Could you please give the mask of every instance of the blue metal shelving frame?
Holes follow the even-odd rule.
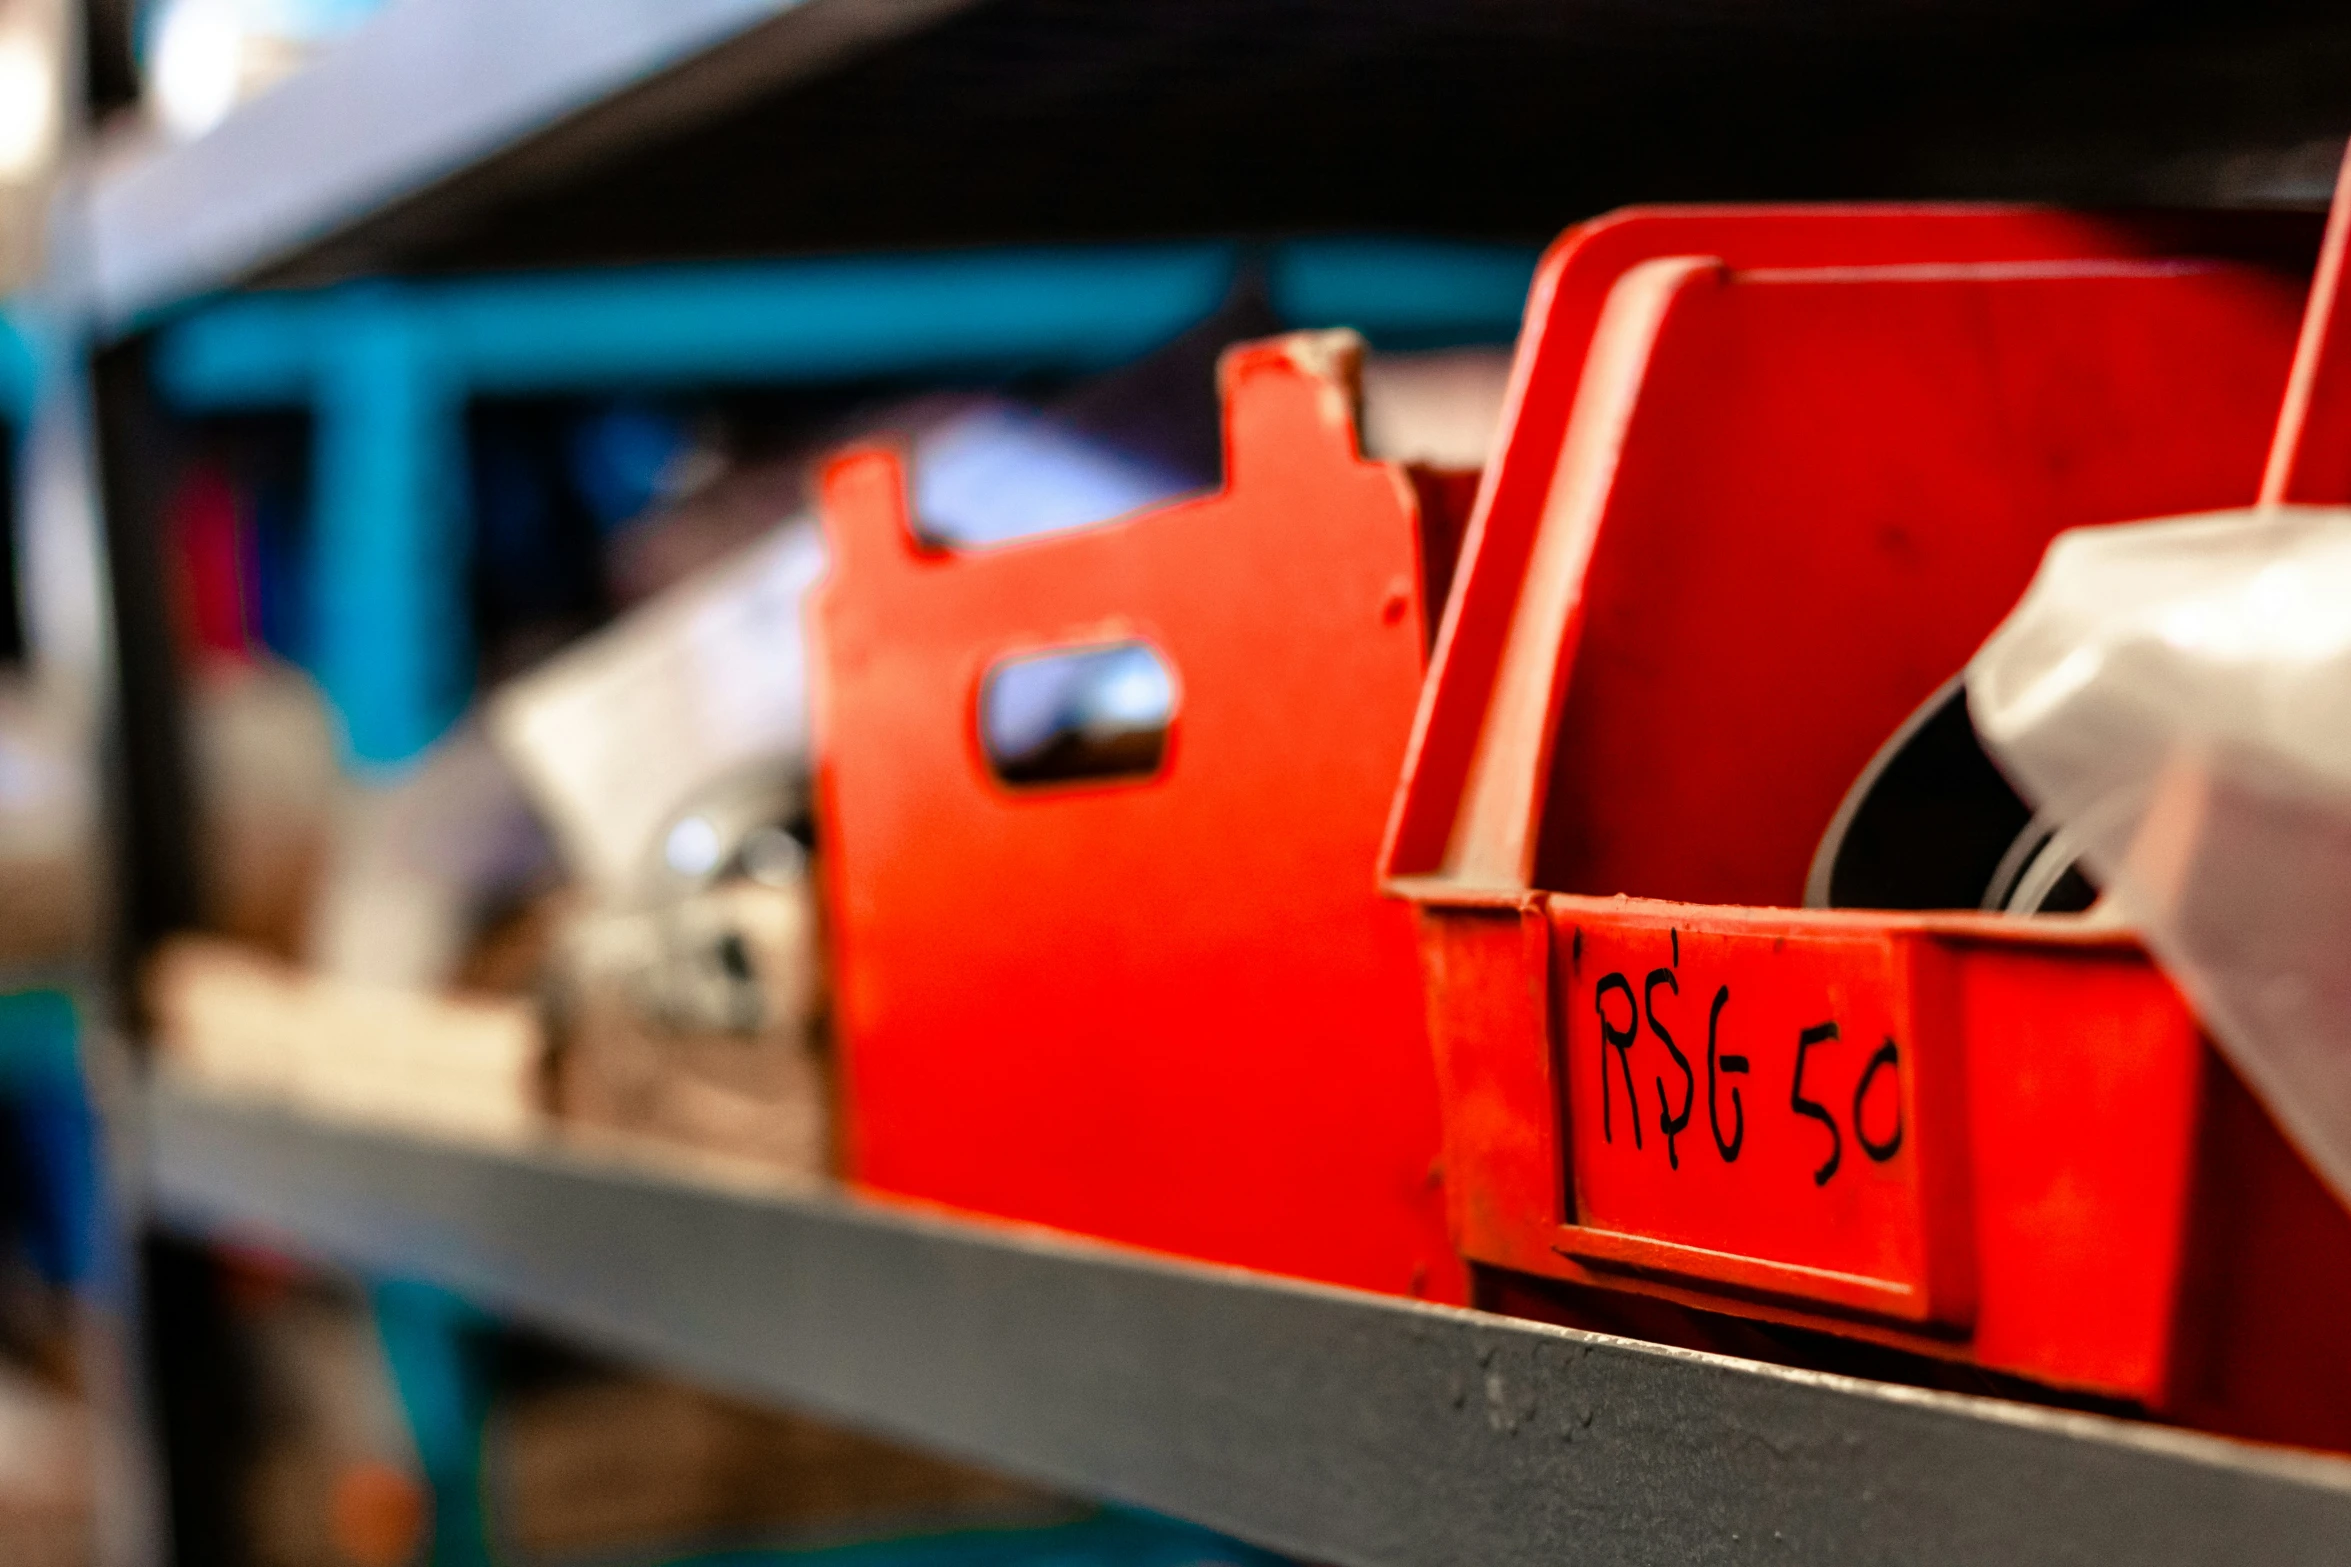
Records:
[[[1355,325],[1376,343],[1402,347],[1511,339],[1537,256],[1533,249],[1387,237],[984,251],[655,268],[435,282],[377,281],[229,298],[197,308],[160,332],[154,366],[163,394],[189,413],[287,406],[313,413],[311,618],[315,670],[343,728],[349,761],[364,774],[397,771],[447,730],[470,696],[464,410],[477,397],[1083,373],[1137,358],[1210,315],[1254,265],[1276,312],[1292,326]]]

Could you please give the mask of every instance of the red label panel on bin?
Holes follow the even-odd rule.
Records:
[[[1559,992],[1571,1217],[1558,1248],[1584,1262],[1677,1274],[1841,1308],[1917,1320],[1958,1315],[1948,1258],[1936,1269],[1926,1217],[1932,1117],[1923,1117],[1905,959],[1909,948],[1876,932],[1711,933],[1662,919],[1596,920],[1563,910],[1554,923],[1566,983]]]

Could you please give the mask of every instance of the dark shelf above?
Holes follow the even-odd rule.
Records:
[[[117,327],[191,292],[234,282],[313,281],[366,272],[563,266],[654,259],[1180,234],[1388,230],[1539,239],[1578,217],[1629,201],[1855,197],[2052,199],[2109,203],[2321,202],[2351,111],[2351,18],[2307,0],[2024,0],[1640,5],[1617,0],[883,0],[407,0],[318,67],[241,110],[212,136],[110,169],[91,201],[100,317]]]

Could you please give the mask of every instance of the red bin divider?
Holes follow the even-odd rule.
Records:
[[[1410,912],[1379,892],[1377,849],[1425,667],[1431,614],[1424,559],[1451,567],[1403,470],[1359,458],[1353,416],[1354,339],[1335,333],[1241,347],[1223,362],[1227,479],[1222,493],[1089,529],[964,553],[924,547],[914,535],[899,460],[884,450],[856,452],[830,466],[822,494],[833,564],[815,602],[819,763],[851,1173],[869,1187],[1211,1260],[1402,1294],[1461,1300],[1465,1275],[1445,1231],[1435,1165],[1439,1127]],[[1170,665],[1179,701],[1157,772],[1138,779],[1013,788],[992,775],[977,730],[981,683],[1007,657],[1133,640]]]
[[[1512,426],[1474,514],[1384,853],[1391,888],[1418,906],[1454,1233],[1492,1298],[1542,1299],[1530,1277],[1827,1332],[2264,1435],[2351,1446],[2351,1365],[2326,1322],[2351,1299],[2351,1225],[2211,1054],[2179,996],[2130,939],[2068,918],[1801,910],[1808,859],[1846,789],[1885,737],[1970,656],[2023,589],[2059,529],[2252,502],[2287,379],[2314,237],[2306,226],[2105,220],[2017,210],[1855,208],[1631,211],[1568,232],[1539,270],[1513,377]]]

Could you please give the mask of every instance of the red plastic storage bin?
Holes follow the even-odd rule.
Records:
[[[1236,348],[1222,364],[1227,474],[1222,493],[1073,533],[965,552],[926,547],[913,530],[899,460],[879,449],[846,456],[828,470],[823,499],[833,563],[815,604],[820,777],[851,1173],[871,1187],[1187,1255],[1383,1291],[1459,1300],[1465,1288],[1435,1185],[1438,1119],[1410,912],[1379,893],[1378,846],[1426,663],[1433,603],[1453,554],[1402,470],[1358,457],[1353,412],[1354,340],[1331,334]],[[1040,655],[1140,645],[1151,650],[1176,695],[1173,722],[1127,778],[1007,784],[992,767],[980,731],[990,681]]]
[[[1540,268],[1513,379],[1512,427],[1473,517],[1386,849],[1390,886],[1418,906],[1454,1231],[1496,1296],[1543,1297],[1528,1276],[1853,1337],[2244,1430],[2313,1441],[2351,1441],[2351,1379],[2328,1318],[2351,1301],[2351,1224],[2211,1054],[2179,996],[2132,941],[2071,918],[1801,910],[1808,860],[1848,786],[1903,718],[1961,666],[2021,592],[2059,529],[2251,502],[2286,382],[2309,265],[2309,231],[2104,222],[2035,211],[1861,209],[1630,211],[1569,232]]]

